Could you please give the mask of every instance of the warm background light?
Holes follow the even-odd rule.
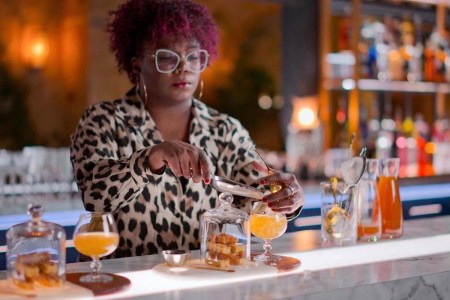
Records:
[[[20,149],[25,145],[42,145],[58,147],[70,145],[70,137],[85,109],[93,103],[121,98],[132,86],[124,72],[118,72],[114,56],[109,47],[109,38],[105,29],[108,21],[107,14],[126,0],[94,1],[64,0],[44,0],[40,1],[16,0],[0,2],[0,58],[14,76],[22,80],[26,88],[18,87],[18,93],[26,93],[20,103],[28,110],[19,117],[28,120],[28,130],[18,128],[7,140],[3,135],[0,141],[0,148]],[[281,61],[281,3],[247,0],[234,1],[220,0],[197,0],[198,4],[206,4],[214,16],[220,16],[217,20],[220,30],[219,56],[202,75],[204,83],[203,102],[240,120],[260,147],[276,150],[282,150],[282,137],[279,126],[278,109],[282,108],[283,99],[279,96],[281,83],[280,71]]]
[[[270,109],[273,105],[273,101],[271,97],[267,95],[262,95],[258,100],[258,104],[261,109],[266,110]]]
[[[23,43],[22,51],[25,64],[29,67],[35,69],[40,69],[44,67],[47,61],[49,53],[49,46],[48,37],[46,33],[42,30],[34,26],[30,26],[24,30]]]
[[[301,109],[300,109],[297,116],[299,124],[303,127],[308,127],[313,126],[316,119],[316,117],[312,109],[310,108],[303,108]]]
[[[293,112],[291,122],[295,129],[300,130],[311,130],[319,127],[318,110],[318,100],[314,95],[309,97],[297,97],[293,99]]]
[[[31,50],[30,65],[35,68],[42,68],[44,65],[46,61],[48,54],[48,45],[46,40],[44,37],[40,36],[41,37],[36,37],[36,39],[32,42],[31,46]]]

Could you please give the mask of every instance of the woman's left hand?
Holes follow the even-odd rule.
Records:
[[[271,209],[276,212],[280,212],[288,214],[296,212],[298,209],[304,205],[304,192],[296,178],[294,174],[275,171],[276,172],[260,179],[260,185],[268,186],[271,184],[281,184],[282,188],[277,192],[268,194],[264,196],[263,201],[268,204]],[[263,167],[266,171],[267,171],[267,168]],[[257,169],[260,169],[258,165]]]

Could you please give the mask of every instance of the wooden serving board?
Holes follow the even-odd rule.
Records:
[[[79,278],[87,273],[66,273],[66,280],[75,284],[83,287],[88,289],[93,292],[95,296],[103,295],[113,293],[127,288],[131,285],[131,281],[127,278],[116,274],[106,273],[108,275],[112,277],[112,281],[105,283],[96,283],[80,282]]]
[[[281,256],[281,258],[275,265],[271,265],[261,262],[250,261],[244,266],[231,266],[227,268],[220,268],[209,266],[203,263],[198,259],[189,260],[184,267],[171,267],[165,263],[157,265],[151,270],[162,275],[174,275],[178,278],[183,278],[191,280],[206,280],[228,279],[232,277],[237,278],[242,277],[242,278],[255,276],[275,274],[277,273],[290,271],[299,267],[301,264],[300,260],[291,257]]]
[[[12,300],[29,299],[43,300],[58,299],[94,299],[94,294],[92,291],[70,282],[66,282],[63,286],[50,288],[51,287],[39,286],[32,290],[26,290],[16,287],[6,280],[0,280],[0,299],[8,299]]]
[[[170,266],[165,263],[160,264],[155,266],[152,271],[163,276],[174,276],[178,278],[183,278],[187,280],[194,281],[198,280],[202,281],[226,279],[233,277],[237,278],[242,277],[252,276],[260,274],[269,274],[271,273],[276,274],[277,272],[276,268],[264,265],[258,266],[255,262],[250,262],[245,266],[232,266],[222,269],[206,265],[198,259],[188,260],[185,266],[177,267]]]
[[[274,263],[270,264],[270,263],[263,262],[259,262],[257,263],[266,265],[270,266],[275,267],[277,268],[279,272],[285,272],[290,271],[297,268],[301,266],[301,262],[299,259],[287,256],[277,255],[280,259]],[[261,253],[252,253],[251,256],[252,261],[254,257],[260,254]]]

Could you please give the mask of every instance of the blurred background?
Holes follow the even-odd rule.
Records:
[[[113,56],[109,50],[108,38],[105,31],[107,12],[125,1],[83,0],[50,0],[38,1],[21,0],[17,1],[0,1],[1,86],[0,112],[1,116],[0,131],[0,148],[17,149],[31,145],[43,145],[55,147],[69,146],[69,138],[85,108],[92,103],[119,98],[131,87],[125,74],[118,73]],[[259,1],[219,1],[205,0],[200,2],[210,8],[221,29],[220,59],[214,63],[203,76],[205,83],[204,101],[243,120],[263,146],[281,150],[282,144],[277,123],[278,111],[282,105],[280,96],[281,22],[281,4]],[[258,99],[264,96],[277,99],[281,103],[258,105]],[[270,133],[262,136],[261,132]]]

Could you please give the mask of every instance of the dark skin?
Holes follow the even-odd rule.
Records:
[[[187,71],[183,60],[173,73],[165,74],[157,71],[154,59],[150,56],[158,49],[168,49],[178,53],[182,56],[201,47],[194,41],[179,41],[172,37],[164,37],[155,47],[144,43],[144,56],[140,58],[133,58],[132,63],[136,72],[141,74],[140,86],[141,96],[146,103],[146,107],[152,116],[164,141],[152,147],[149,158],[150,169],[155,172],[166,166],[170,168],[176,176],[190,178],[197,183],[203,180],[208,183],[211,176],[206,156],[203,150],[189,144],[188,136],[191,119],[191,108],[193,95],[199,82],[200,74]]]
[[[200,79],[200,73],[189,72],[186,68],[185,61],[181,60],[176,70],[171,73],[159,73],[156,67],[155,60],[152,56],[158,49],[166,49],[176,52],[181,58],[195,50],[202,49],[196,40],[189,40],[177,39],[171,35],[163,38],[155,45],[143,43],[143,55],[132,59],[133,70],[140,75],[139,88],[140,94],[158,129],[164,142],[154,146],[150,149],[149,161],[150,169],[156,173],[168,166],[176,176],[190,178],[196,183],[203,181],[209,185],[211,174],[206,155],[203,150],[189,144],[189,128],[192,118],[191,111],[192,99]],[[297,180],[293,174],[279,172],[262,178],[260,184],[267,185],[273,182],[281,183],[285,187],[276,193],[266,195],[263,201],[267,202],[272,209],[277,212],[292,213],[302,206],[304,201],[303,191]],[[268,172],[265,166],[255,162],[254,167],[261,172]]]
[[[266,166],[255,162],[254,167],[261,172],[266,172],[267,176],[260,179],[260,185],[268,186],[271,184],[280,184],[284,187],[279,191],[275,193],[267,193],[263,199],[274,212],[292,213],[304,205],[304,193],[294,174],[281,172],[276,172],[270,176]]]

